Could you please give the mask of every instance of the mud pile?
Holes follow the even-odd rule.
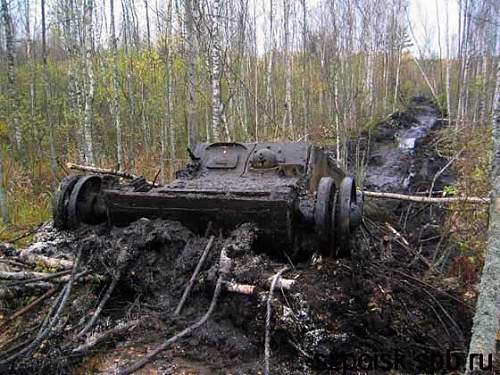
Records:
[[[292,374],[315,373],[321,370],[342,366],[342,359],[364,355],[404,353],[406,363],[399,365],[409,370],[419,365],[414,359],[420,353],[430,355],[450,346],[464,351],[469,328],[469,307],[452,288],[437,284],[424,285],[407,266],[409,258],[403,248],[394,248],[392,260],[381,261],[376,249],[372,248],[349,260],[313,259],[307,264],[298,265],[285,274],[287,279],[296,280],[290,291],[277,291],[273,300],[271,373]],[[140,357],[165,340],[200,318],[209,306],[213,291],[220,249],[227,240],[219,238],[209,255],[181,315],[177,318],[173,312],[208,239],[197,237],[176,222],[142,219],[123,229],[101,227],[85,229],[76,234],[80,239],[76,250],[82,249],[84,268],[109,277],[120,269],[120,281],[93,329],[79,341],[75,335],[89,319],[106,289],[107,282],[77,284],[70,303],[61,321],[34,356],[21,357],[7,367],[10,373],[28,373],[40,369],[47,373],[72,373],[79,368],[110,373]],[[266,280],[284,265],[271,260],[264,254],[255,254],[250,246],[256,234],[252,225],[246,225],[237,232],[238,244],[230,253],[233,264],[230,281],[258,286],[256,292],[251,295],[224,292],[211,319],[190,337],[182,341],[149,366],[156,369],[169,368],[195,370],[199,373],[241,373],[262,369],[267,291]],[[131,320],[141,321],[133,330],[103,342],[86,353],[75,353],[75,349],[112,328]],[[33,313],[24,329],[36,328],[43,316]],[[102,352],[99,364],[82,360],[81,354],[92,357],[92,352]],[[66,253],[68,248],[55,246],[53,255]],[[136,348],[124,357],[122,351],[131,347]],[[448,317],[440,309],[447,311]]]
[[[427,240],[436,234],[436,228],[415,225],[430,219],[429,210],[398,203],[384,207],[385,215],[366,213],[365,229],[353,241],[354,256],[349,259],[325,259],[314,253],[305,263],[295,264],[288,260],[266,254],[265,249],[257,248],[258,229],[247,223],[231,233],[212,233],[208,227],[205,236],[199,237],[177,222],[141,219],[124,228],[102,226],[84,227],[73,233],[58,232],[49,225],[42,228],[34,244],[20,253],[10,248],[9,259],[16,259],[21,265],[10,264],[11,272],[21,269],[24,254],[40,254],[54,258],[75,261],[75,254],[80,254],[78,271],[83,274],[75,283],[64,309],[38,347],[23,352],[43,328],[52,307],[57,306],[57,293],[0,329],[0,364],[2,373],[113,373],[142,358],[166,340],[201,318],[209,310],[219,272],[219,259],[224,248],[232,264],[216,307],[207,322],[164,351],[142,371],[156,370],[160,373],[256,373],[264,369],[264,341],[266,325],[266,304],[269,297],[270,278],[286,265],[289,269],[282,275],[293,285],[289,288],[276,288],[272,300],[270,373],[275,374],[315,374],[324,371],[341,372],[373,370],[382,374],[391,369],[409,372],[439,370],[448,351],[464,354],[469,337],[473,300],[463,294],[459,284],[442,277],[431,264],[439,238]],[[408,113],[395,115],[391,124],[383,123],[371,139],[366,185],[371,189],[398,191],[418,191],[420,182],[432,180],[435,169],[442,168],[442,160],[427,157],[433,152],[426,145],[435,125],[437,113],[428,103],[418,102]],[[176,315],[175,310],[211,235],[215,239],[181,313]],[[30,302],[21,295],[17,298],[3,301],[5,314],[11,315]],[[78,334],[88,323],[114,281],[118,280],[96,321],[84,335]],[[245,294],[235,292],[235,286],[253,287]],[[64,283],[53,282],[54,287],[64,291]],[[432,220],[440,220],[439,211],[434,210]],[[440,179],[435,187],[448,183]],[[399,130],[399,143],[393,136]],[[410,142],[416,149],[407,149]]]

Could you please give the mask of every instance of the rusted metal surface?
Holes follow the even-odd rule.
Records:
[[[91,224],[106,222],[115,225],[126,225],[142,217],[178,220],[200,234],[210,221],[222,229],[229,230],[245,222],[253,222],[259,229],[259,242],[271,251],[286,251],[290,255],[319,250],[325,255],[348,254],[350,238],[359,220],[359,211],[354,182],[337,165],[335,159],[323,149],[305,142],[288,143],[210,143],[198,144],[190,154],[191,161],[184,169],[177,172],[175,180],[166,186],[158,187],[148,184],[143,177],[126,183],[117,183],[116,179],[99,175],[81,177],[77,182],[63,182],[55,202],[54,217],[56,225],[62,228],[77,227],[80,223]]]

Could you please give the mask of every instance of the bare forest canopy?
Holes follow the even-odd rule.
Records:
[[[33,196],[39,206],[48,207],[47,191],[65,174],[64,162],[69,161],[145,174],[152,179],[160,169],[160,181],[165,183],[186,157],[186,147],[197,141],[235,140],[306,139],[334,145],[346,161],[347,141],[406,105],[413,95],[424,94],[434,99],[454,129],[489,128],[498,67],[498,5],[495,0],[446,0],[454,3],[457,14],[451,15],[436,5],[435,22],[439,47],[432,56],[423,53],[430,46],[414,42],[415,25],[410,22],[408,0],[317,0],[248,1],[194,0],[137,1],[125,0],[0,0],[0,167],[0,197],[4,222],[18,221],[44,217],[45,213],[33,212]],[[458,33],[450,32],[450,17],[458,21]]]

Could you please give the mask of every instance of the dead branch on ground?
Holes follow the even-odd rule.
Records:
[[[409,195],[393,193],[379,192],[367,191],[363,191],[364,196],[376,198],[408,201],[420,203],[443,204],[463,203],[472,204],[490,204],[490,199],[481,197],[429,197],[414,195]]]
[[[89,338],[86,342],[72,350],[72,353],[82,355],[86,354],[88,351],[101,343],[111,339],[117,336],[122,335],[136,328],[142,321],[139,319],[127,322],[118,324],[118,325],[110,329],[103,332],[99,335],[94,337]]]
[[[0,334],[3,328],[11,322],[17,318],[32,310],[34,308],[53,295],[58,291],[59,287],[54,287],[49,290],[41,296],[36,299],[24,307],[14,313],[5,319],[5,321],[0,324]]]
[[[209,319],[215,308],[222,289],[222,285],[225,279],[230,272],[232,263],[230,258],[227,255],[227,246],[224,246],[221,250],[219,262],[219,274],[211,302],[209,308],[200,320],[195,323],[169,339],[150,353],[149,353],[142,359],[136,362],[129,367],[118,371],[119,375],[128,375],[140,369],[155,358],[158,354],[183,337],[189,335],[205,323]]]
[[[127,179],[135,179],[141,177],[136,175],[121,171],[111,169],[88,166],[71,163],[66,163],[66,167],[69,169],[100,174],[105,174],[119,177]],[[146,180],[146,183],[153,186],[161,186],[153,181]]]
[[[272,308],[272,301],[274,290],[276,286],[278,280],[284,272],[288,270],[287,266],[277,272],[275,276],[273,277],[267,301],[266,317],[265,332],[265,349],[264,347],[265,365],[264,374],[269,375],[270,361],[270,331]]]
[[[185,289],[177,307],[173,315],[179,315],[180,312],[190,292],[198,274],[213,244],[215,238],[216,237],[212,235],[209,240],[207,244],[191,277]]]
[[[44,266],[49,268],[66,269],[71,269],[73,266],[73,262],[69,260],[48,257],[43,255],[29,253],[24,251],[20,252],[20,258],[25,262],[35,266],[40,264]]]

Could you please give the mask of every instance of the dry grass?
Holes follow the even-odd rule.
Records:
[[[491,133],[489,127],[476,127],[451,132],[449,128],[443,130],[443,135],[437,143],[440,153],[451,158],[459,150],[463,148],[462,155],[451,165],[457,176],[457,184],[449,189],[449,193],[457,195],[487,197],[491,189],[489,172],[492,148],[491,141]],[[478,272],[482,267],[488,236],[488,206],[465,207],[459,204],[450,206],[450,211],[444,227],[451,231],[453,238],[458,245],[459,254],[453,261],[449,272],[455,275],[459,275],[474,281],[476,276],[471,270]]]
[[[10,219],[10,224],[0,223],[0,241],[11,241],[44,222],[49,218],[51,210],[51,182],[53,179],[48,164],[40,162],[33,163],[32,165],[26,166],[14,161],[12,158],[8,157],[4,160],[4,179],[3,184],[6,188],[7,203]],[[23,244],[30,241],[30,235],[19,241]]]
[[[7,225],[0,221],[0,241],[10,242],[51,218],[52,200],[53,193],[58,183],[52,175],[49,163],[40,161],[24,164],[16,161],[11,157],[7,156],[4,161],[4,180],[2,185],[6,187],[7,203],[11,222]],[[132,152],[136,156],[133,162],[126,163],[123,170],[138,175],[143,175],[149,180],[154,180],[160,168],[160,157],[158,152],[146,152],[140,148]],[[172,163],[166,159],[166,174],[164,183],[171,181],[175,175],[175,171],[180,169],[187,161],[183,159],[177,159]],[[78,151],[70,150],[68,154],[60,159],[62,167],[66,161],[78,162]],[[115,161],[110,159],[99,159],[96,164],[100,167],[109,168],[116,168]],[[59,179],[70,173],[75,172],[64,170],[60,167],[58,174]],[[32,236],[26,236],[16,244],[24,245],[30,242]],[[161,175],[156,179],[161,183]]]

